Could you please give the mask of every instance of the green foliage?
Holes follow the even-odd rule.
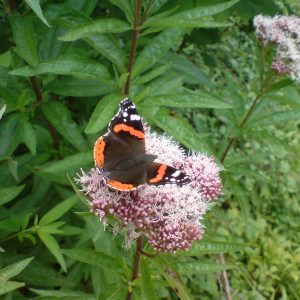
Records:
[[[300,14],[298,1],[274,0],[268,1],[246,0],[183,1],[143,0],[138,28],[134,28],[136,1],[126,0],[76,0],[52,1],[52,0],[1,1],[0,90],[0,293],[7,299],[125,299],[128,290],[133,292],[133,299],[220,299],[223,292],[219,289],[217,272],[227,269],[234,299],[300,299],[299,272],[300,265],[299,246],[299,144],[300,88],[293,81],[270,72],[271,51],[258,44],[253,34],[252,17],[261,13]],[[155,254],[153,250],[145,245],[144,249],[150,256],[142,255],[140,265],[140,278],[131,281],[134,249],[124,250],[119,235],[113,239],[110,230],[105,230],[97,217],[89,213],[84,196],[72,181],[80,169],[87,170],[94,164],[92,151],[95,140],[106,131],[107,125],[125,94],[133,99],[144,119],[159,131],[164,131],[188,149],[215,155],[223,165],[224,197],[217,202],[205,221],[206,235],[204,239],[194,244],[190,251],[180,251],[173,255]],[[133,28],[138,31],[135,58],[131,61]],[[255,98],[257,102],[249,119],[242,122]],[[221,264],[217,259],[219,253],[226,253],[226,264]],[[236,142],[224,157],[229,137]],[[130,89],[126,90],[129,81]]]

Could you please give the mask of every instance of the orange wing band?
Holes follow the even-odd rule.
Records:
[[[141,131],[137,130],[132,127],[125,124],[118,124],[114,126],[113,131],[117,133],[118,132],[123,131],[127,132],[132,135],[140,139],[144,139],[144,133]]]
[[[167,165],[161,164],[158,169],[157,172],[157,173],[156,177],[153,178],[148,181],[151,183],[155,183],[161,181],[165,174],[167,169]]]
[[[103,167],[104,165],[104,152],[106,143],[105,142],[103,137],[101,137],[95,142],[94,151],[94,155],[95,165],[98,167]]]
[[[111,187],[118,190],[124,191],[128,191],[134,189],[135,189],[134,185],[130,184],[125,184],[118,181],[112,180],[107,180],[107,184]]]

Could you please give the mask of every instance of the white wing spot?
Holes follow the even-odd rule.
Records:
[[[138,115],[130,115],[130,120],[132,121],[137,120],[138,121],[142,118]]]
[[[124,113],[123,111],[123,117],[125,117],[125,119],[128,115],[129,114],[125,111]]]
[[[180,176],[181,172],[182,171],[177,171],[173,173],[172,176],[172,177],[176,177]]]

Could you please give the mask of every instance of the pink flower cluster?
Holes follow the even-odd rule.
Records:
[[[276,16],[272,18],[267,16],[258,15],[254,19],[254,25],[256,28],[256,36],[261,39],[265,45],[268,44],[275,44],[277,47],[277,51],[271,67],[279,74],[288,74],[293,79],[300,82],[300,18],[293,16]]]
[[[83,192],[87,195],[93,212],[106,224],[108,215],[115,217],[114,232],[125,232],[125,246],[129,247],[132,241],[143,234],[155,250],[163,252],[175,252],[179,250],[189,250],[193,241],[202,239],[203,227],[200,222],[207,210],[209,201],[215,200],[221,193],[222,187],[219,175],[220,170],[213,159],[203,154],[193,154],[186,156],[182,148],[167,136],[150,132],[149,128],[146,128],[146,152],[158,156],[159,160],[184,171],[191,179],[190,183],[181,187],[174,185],[157,186],[159,187],[145,185],[131,192],[122,192],[110,189],[105,183],[103,176],[98,168],[94,168],[87,174],[83,172],[76,180],[81,186]]]

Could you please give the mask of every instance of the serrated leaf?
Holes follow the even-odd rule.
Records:
[[[223,270],[234,268],[234,265],[228,264],[209,263],[205,263],[194,260],[194,261],[180,263],[176,265],[176,270],[181,274],[187,275],[198,274],[206,274],[210,273],[219,272]]]
[[[0,282],[2,281],[6,281],[11,278],[17,275],[23,271],[29,264],[33,259],[33,257],[32,257],[20,261],[10,265],[0,270]]]
[[[233,0],[217,4],[208,6],[204,6],[195,8],[181,12],[170,17],[162,18],[158,20],[149,18],[144,24],[145,27],[153,26],[158,27],[169,27],[180,26],[180,23],[184,24],[185,22],[186,24],[190,21],[197,21],[201,18],[214,15],[219,13],[227,9],[240,1],[238,0]]]
[[[119,258],[113,257],[101,252],[96,251],[92,249],[63,249],[62,252],[67,256],[75,260],[88,264],[102,268],[104,268],[110,271],[120,275],[120,273],[124,272],[124,270],[126,266],[123,260]]]
[[[71,144],[79,151],[85,151],[87,148],[87,144],[83,136],[79,127],[73,120],[70,112],[67,107],[60,102],[55,101],[51,101],[44,104],[42,107],[43,112],[45,116],[54,128]]]
[[[56,58],[52,58],[46,61],[42,62],[35,67],[28,66],[19,68],[14,70],[10,72],[11,75],[28,76],[33,76],[43,74],[68,75],[80,78],[84,78],[97,79],[101,81],[105,82],[110,80],[110,75],[106,68],[102,65],[93,61],[88,59],[88,58],[73,54],[67,54]]]
[[[92,36],[96,34],[114,33],[118,33],[127,31],[131,29],[131,26],[127,23],[118,19],[100,19],[95,21],[94,21],[83,24],[78,25],[72,28],[66,33],[60,37],[59,36],[59,40],[66,41],[73,41],[86,37]]]
[[[3,204],[7,203],[12,200],[20,194],[23,189],[24,189],[25,185],[20,185],[22,186],[18,186],[8,187],[0,188],[0,205],[5,205]]]
[[[140,265],[141,269],[142,289],[142,299],[149,300],[156,300],[158,299],[154,288],[152,284],[151,276],[151,272],[148,266],[146,259],[143,257],[141,257]]]
[[[171,267],[164,258],[160,257],[158,257],[153,260],[159,272],[165,279],[169,285],[176,293],[181,300],[193,300],[193,299],[189,292],[187,287],[184,284],[181,279],[179,274],[173,269]]]
[[[154,107],[161,106],[178,107],[201,108],[229,109],[234,107],[220,100],[211,94],[200,90],[199,90],[194,93],[174,94],[168,94],[146,97],[143,103],[146,106],[150,106]]]
[[[212,241],[195,241],[197,242],[193,242],[191,249],[187,251],[180,251],[180,250],[176,252],[176,255],[183,256],[195,256],[207,254],[223,253],[239,251],[244,249],[249,245],[245,244],[232,242]]]
[[[34,66],[38,65],[39,60],[38,56],[37,47],[37,39],[35,34],[32,20],[30,16],[22,16],[17,13],[13,13],[11,21],[12,25],[12,32],[14,40],[17,46],[17,51],[18,55],[24,59],[28,64]]]
[[[80,97],[90,97],[104,95],[115,91],[118,88],[108,84],[102,82],[98,80],[85,79],[69,78],[60,78],[59,80],[55,80],[44,86],[44,90],[59,95],[63,96]]]
[[[51,290],[33,289],[29,289],[38,295],[43,296],[51,296],[60,298],[63,297],[72,297],[70,298],[76,297],[80,297],[81,299],[92,300],[96,300],[95,296],[90,294],[85,293],[80,291],[70,290]]]
[[[58,243],[55,238],[51,235],[47,233],[42,231],[42,227],[38,230],[38,234],[40,238],[45,245],[53,255],[64,271],[67,272],[65,261]]]
[[[121,9],[125,14],[128,21],[132,24],[133,24],[133,8],[131,4],[132,2],[128,0],[110,0],[110,2]]]
[[[78,169],[87,165],[93,162],[93,156],[91,151],[87,151],[89,152],[85,152],[72,155],[58,161],[54,161],[46,164],[45,166],[41,166],[41,168],[39,172],[44,173],[57,173],[66,172],[70,170]]]
[[[77,195],[75,195],[71,197],[58,204],[45,214],[41,219],[39,223],[39,225],[44,225],[49,224],[55,221],[65,214],[66,213],[77,203],[79,199]]]
[[[28,148],[33,155],[35,155],[36,151],[37,139],[36,134],[34,130],[32,125],[26,120],[23,119],[22,122],[21,126],[22,128],[22,140]]]
[[[117,94],[111,94],[101,99],[98,103],[91,117],[85,130],[86,133],[89,134],[96,133],[107,127],[109,122],[118,109],[118,105],[121,99],[121,96]]]
[[[96,50],[102,55],[113,63],[117,67],[121,74],[122,73],[126,72],[127,57],[126,53],[121,47],[119,43],[113,36],[107,35],[92,35],[94,36],[86,37],[84,40],[92,47]]]
[[[293,120],[299,120],[300,116],[300,111],[282,111],[284,112],[279,112],[266,115],[256,119],[246,124],[245,128],[260,126],[274,125],[287,122]]]
[[[142,113],[159,127],[165,131],[170,135],[174,137],[174,139],[188,148],[192,150],[198,151],[204,153],[211,153],[211,151],[203,139],[186,120],[180,117],[175,115],[171,115],[168,110],[160,110],[155,113],[150,113],[149,109],[141,107]]]
[[[46,26],[50,27],[49,23],[48,23],[43,14],[42,10],[40,6],[40,1],[38,0],[25,0],[25,1],[29,6],[41,20]]]
[[[25,285],[24,283],[18,282],[13,281],[3,282],[0,281],[0,295],[2,295],[14,290],[15,290]]]
[[[138,74],[142,73],[153,66],[157,62],[175,45],[179,42],[182,37],[186,32],[186,29],[177,28],[173,28],[164,31],[152,39],[151,43],[147,44],[137,58],[134,65],[132,78],[136,77]]]

